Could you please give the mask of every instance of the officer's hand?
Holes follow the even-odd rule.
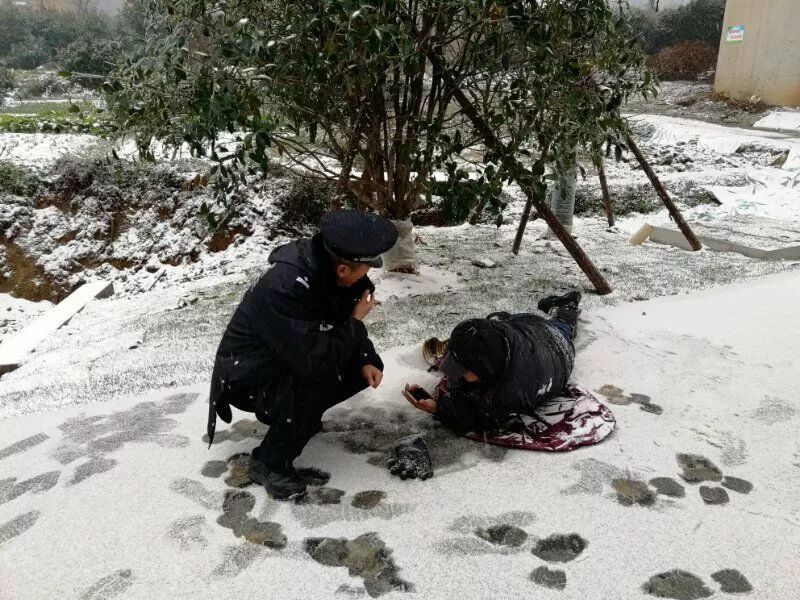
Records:
[[[383,374],[379,369],[372,365],[366,365],[362,368],[361,372],[368,385],[373,388],[377,388],[380,384],[382,380]]]
[[[355,305],[352,316],[359,320],[363,320],[370,312],[374,306],[375,302],[375,295],[368,290],[365,290],[357,304]]]

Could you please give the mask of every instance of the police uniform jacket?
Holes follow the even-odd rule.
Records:
[[[231,419],[230,405],[237,402],[236,395],[245,390],[268,390],[262,396],[270,406],[253,407],[257,416],[279,410],[282,403],[294,402],[294,389],[298,386],[319,386],[332,390],[344,372],[370,364],[383,371],[383,364],[367,334],[364,324],[351,316],[354,305],[366,289],[375,290],[367,276],[349,288],[337,287],[333,263],[318,236],[293,242],[273,250],[269,258],[270,268],[248,289],[225,331],[217,352],[212,376],[208,425],[209,443],[213,438],[216,416],[229,423]]]

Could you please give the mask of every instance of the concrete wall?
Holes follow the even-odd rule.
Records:
[[[732,98],[746,100],[755,95],[771,104],[789,106],[800,106],[800,0],[727,0],[726,10],[717,69],[715,88],[717,92],[726,94]],[[729,27],[745,26],[742,42],[728,42]]]

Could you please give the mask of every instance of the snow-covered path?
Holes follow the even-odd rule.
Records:
[[[304,505],[273,503],[256,485],[237,490],[243,473],[223,461],[254,446],[262,427],[241,414],[237,425],[219,428],[218,441],[209,451],[201,439],[206,411],[204,386],[166,390],[112,402],[5,418],[0,449],[0,598],[318,598],[364,596],[364,579],[331,565],[343,557],[322,552],[313,538],[355,538],[371,531],[390,549],[398,571],[392,581],[410,583],[419,598],[647,598],[643,585],[662,592],[673,584],[678,598],[727,597],[723,590],[743,588],[740,572],[754,589],[747,597],[773,600],[796,599],[800,578],[800,446],[796,433],[800,424],[798,353],[800,275],[790,273],[695,294],[590,310],[584,314],[575,379],[588,388],[603,391],[618,419],[618,430],[603,444],[560,456],[500,450],[463,440],[433,426],[400,398],[399,390],[404,382],[432,383],[416,347],[397,348],[385,353],[388,374],[382,386],[327,413],[325,431],[313,440],[299,462],[320,468],[332,475],[326,489]],[[437,474],[428,482],[400,482],[381,467],[383,446],[410,430],[422,430],[433,452]],[[474,534],[477,529],[502,524],[517,526],[529,535],[520,546],[493,545]],[[375,537],[349,548],[350,565],[387,566],[374,554]],[[700,494],[719,499],[718,482],[686,483],[681,472],[726,484],[727,504],[706,504]],[[677,454],[700,455],[715,465],[681,467]],[[549,551],[541,551],[539,540],[564,533],[576,536],[555,539]],[[563,592],[532,581],[557,581],[566,580]],[[395,589],[382,597],[403,599],[407,593]],[[650,578],[678,568],[686,574]],[[246,542],[247,537],[278,548]]]

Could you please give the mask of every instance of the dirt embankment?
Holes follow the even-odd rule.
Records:
[[[284,172],[275,172],[236,193],[232,199],[237,208],[223,229],[212,230],[201,209],[203,204],[217,210],[209,185],[205,164],[155,164],[108,160],[104,157],[60,159],[46,177],[0,160],[0,292],[31,300],[59,301],[81,284],[95,277],[113,280],[118,290],[136,293],[163,266],[194,266],[180,275],[185,279],[211,275],[236,257],[227,257],[226,250],[255,235],[260,244],[287,234],[305,234],[310,220],[318,221],[328,202],[313,185],[301,184]]]

